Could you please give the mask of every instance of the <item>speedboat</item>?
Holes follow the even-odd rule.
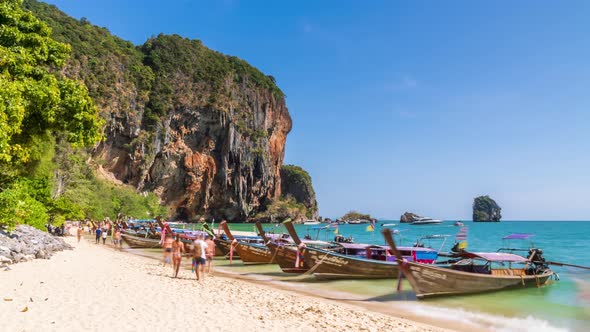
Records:
[[[318,221],[312,220],[308,220],[303,223],[305,225],[318,225],[321,223]]]
[[[435,224],[439,224],[443,222],[442,220],[434,219],[433,219],[429,217],[418,217],[420,218],[416,218],[411,224],[412,225],[418,225]]]
[[[461,221],[456,221],[454,224],[454,226],[461,226],[459,227],[464,226],[464,223],[460,222]]]

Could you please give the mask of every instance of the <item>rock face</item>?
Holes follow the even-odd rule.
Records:
[[[0,263],[4,263],[11,264],[36,259],[49,259],[54,252],[73,248],[62,239],[56,237],[27,225],[18,225],[15,230],[9,233],[0,229]]]
[[[411,223],[415,221],[416,219],[420,218],[420,216],[416,214],[409,212],[405,212],[400,218],[400,223]]]
[[[106,123],[104,140],[93,150],[93,161],[111,178],[132,186],[139,192],[152,191],[160,197],[162,203],[170,207],[173,218],[191,221],[202,217],[242,221],[262,210],[281,195],[281,174],[286,138],[293,125],[282,92],[276,85],[273,77],[265,75],[242,60],[210,50],[197,40],[191,40],[175,35],[160,35],[137,47],[110,34],[106,29],[93,26],[85,20],[78,21],[65,15],[54,7],[31,0],[26,0],[24,5],[53,28],[54,39],[72,44],[72,56],[64,71],[65,75],[85,82]],[[289,184],[289,192],[300,197],[311,206],[317,206],[312,188],[295,188]]]
[[[319,218],[318,211],[318,207],[316,198],[310,175],[305,170],[298,166],[290,165],[285,165],[280,169],[281,185],[281,194],[283,197],[292,196],[298,202],[303,204],[306,208],[308,212],[307,218],[316,220]]]
[[[499,205],[492,199],[487,195],[485,196],[479,196],[474,199],[473,208],[473,221],[478,222],[499,222],[501,219],[501,209]]]

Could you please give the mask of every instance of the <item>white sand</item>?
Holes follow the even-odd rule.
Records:
[[[0,331],[186,331],[296,331],[443,331],[438,328],[378,313],[373,313],[359,307],[301,295],[295,293],[219,276],[209,276],[202,282],[198,282],[190,271],[180,269],[179,279],[170,278],[171,268],[162,266],[152,259],[117,251],[82,240],[81,244],[76,244],[73,236],[66,240],[77,248],[73,250],[58,253],[49,260],[36,260],[11,266],[11,271],[0,271]]]

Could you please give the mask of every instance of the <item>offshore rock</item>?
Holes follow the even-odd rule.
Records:
[[[485,196],[479,196],[474,199],[473,208],[473,221],[478,222],[499,222],[501,219],[501,209],[499,205],[492,199],[487,195]]]

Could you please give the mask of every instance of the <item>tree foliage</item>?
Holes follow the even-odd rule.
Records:
[[[301,220],[306,218],[307,212],[307,208],[303,204],[296,201],[291,195],[287,197],[282,197],[279,199],[274,201],[267,206],[267,210],[256,215],[254,218],[258,220],[265,221],[272,221],[283,220],[289,218],[296,220]]]
[[[51,28],[21,8],[21,0],[5,0],[0,3],[0,79],[0,163],[3,169],[20,166],[29,161],[35,139],[49,131],[62,131],[68,133],[68,141],[81,146],[95,144],[100,138],[101,123],[98,117],[98,111],[90,98],[84,85],[62,77],[55,72],[64,65],[71,48],[66,44],[57,42],[51,38]]]
[[[0,180],[0,223],[12,227],[18,223],[26,223],[42,229],[48,220],[54,202],[51,196],[50,173],[53,169],[50,151],[53,147],[51,138],[56,133],[64,133],[67,141],[75,146],[89,146],[100,140],[102,124],[98,116],[98,111],[90,97],[85,86],[75,81],[62,77],[58,72],[68,58],[70,50],[69,45],[57,42],[51,38],[51,29],[44,23],[22,8],[22,0],[5,0],[0,2],[0,169],[2,176]],[[31,169],[37,170],[43,175],[35,174]]]

